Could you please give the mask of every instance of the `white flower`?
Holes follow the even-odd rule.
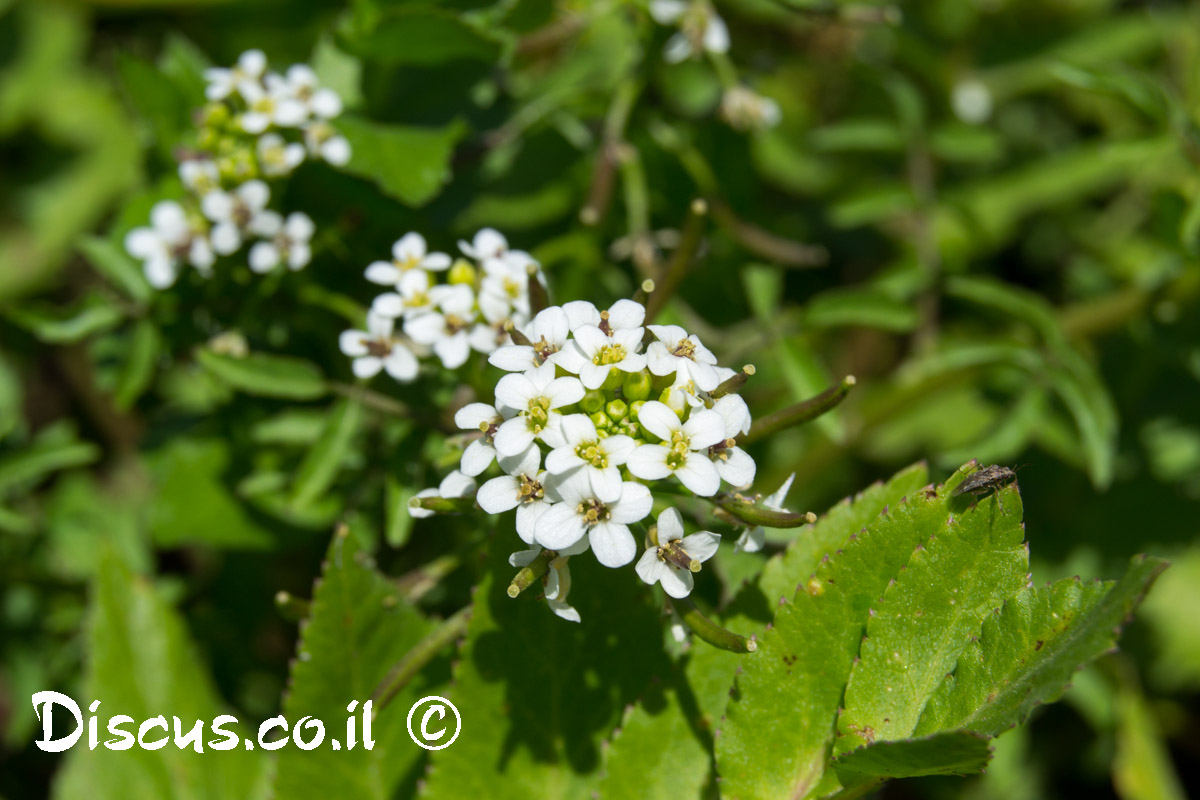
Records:
[[[568,476],[583,477],[589,484],[596,497],[604,501],[616,500],[620,495],[623,485],[619,467],[625,464],[637,445],[633,439],[624,435],[613,435],[601,438],[592,421],[586,414],[572,414],[561,417],[557,432],[558,441],[546,458],[546,469],[555,476]]]
[[[314,224],[308,216],[301,212],[292,212],[270,240],[256,243],[249,251],[248,262],[252,270],[258,273],[265,273],[275,268],[281,261],[285,261],[291,271],[299,270],[308,264],[311,259],[310,241],[314,232]]]
[[[577,378],[568,376],[555,378],[555,365],[548,363],[522,374],[508,374],[501,378],[495,389],[496,402],[502,407],[514,411],[516,415],[502,424],[495,435],[495,447],[502,456],[516,455],[531,446],[538,438],[553,445],[560,441],[558,434],[559,422],[564,419],[557,409],[580,401],[586,392]]]
[[[480,507],[489,514],[498,514],[516,508],[516,530],[521,539],[529,544],[533,544],[536,521],[550,508],[551,503],[560,500],[551,487],[546,486],[546,471],[541,471],[532,476],[524,473],[516,475],[504,475],[487,481],[479,488],[476,499]]]
[[[278,133],[270,132],[259,137],[256,146],[259,166],[263,174],[269,176],[280,176],[290,174],[298,165],[304,161],[306,153],[304,145],[297,142],[287,142]]]
[[[176,281],[179,261],[186,260],[205,274],[209,271],[215,259],[211,245],[207,238],[193,229],[182,206],[177,202],[165,200],[157,203],[151,210],[149,227],[134,228],[127,235],[124,242],[128,254],[143,261],[143,269],[149,284],[158,289],[167,288]]]
[[[735,543],[735,552],[745,551],[753,553],[761,550],[765,542],[765,530],[761,525],[744,530]],[[765,508],[778,511],[788,511],[783,506],[796,474],[792,472],[776,492],[760,501],[760,505]]]
[[[678,24],[681,30],[669,39],[664,49],[664,59],[671,63],[677,63],[704,52],[723,53],[729,50],[729,30],[707,0],[688,2],[681,0],[651,0],[650,13],[659,24]]]
[[[267,87],[256,80],[243,80],[238,85],[238,91],[247,104],[247,109],[239,116],[239,125],[246,132],[252,134],[262,134],[272,125],[283,127],[296,127],[302,124],[308,116],[305,105],[289,95],[287,84],[274,75],[267,75]]]
[[[417,359],[407,347],[393,336],[394,320],[382,315],[367,313],[367,331],[355,330],[344,331],[339,338],[339,347],[344,354],[353,358],[352,366],[355,376],[365,379],[373,377],[383,370],[399,381],[411,381],[417,374]]]
[[[715,366],[718,360],[699,340],[695,335],[690,335],[681,327],[673,325],[648,325],[649,329],[658,341],[652,342],[647,348],[646,354],[648,367],[652,374],[663,376],[675,373],[678,380],[691,380],[701,389],[707,392],[717,388],[719,380]]]
[[[454,369],[464,364],[470,352],[468,333],[475,320],[475,298],[469,286],[457,284],[435,286],[429,290],[435,309],[427,313],[406,319],[404,323],[404,331],[416,342],[431,346],[446,368]]]
[[[322,120],[317,120],[303,127],[303,136],[307,150],[313,157],[321,159],[335,166],[343,166],[348,163],[352,155],[352,149],[347,139],[339,134],[333,126]]]
[[[539,312],[528,326],[520,329],[532,345],[523,345],[511,344],[499,347],[488,358],[490,364],[508,372],[521,372],[540,366],[548,361],[553,362],[556,356],[566,345],[569,332],[567,315],[562,307],[552,306]]]
[[[634,476],[647,480],[659,480],[674,474],[684,486],[699,496],[713,496],[720,487],[720,475],[708,455],[708,448],[724,440],[724,421],[718,412],[705,409],[692,409],[686,424],[666,405],[657,401],[648,401],[642,405],[638,413],[638,422],[648,431],[663,441],[663,444],[642,444],[629,457],[627,467]]]
[[[232,68],[209,68],[204,71],[204,76],[207,81],[206,96],[210,101],[220,101],[227,97],[244,81],[259,81],[266,70],[267,62],[265,54],[261,50],[253,49],[244,52],[239,56],[236,66]]]
[[[586,389],[599,389],[608,378],[612,369],[633,373],[640,371],[646,364],[645,356],[638,353],[643,335],[642,327],[616,330],[609,335],[595,325],[585,324],[575,330],[573,339],[558,355],[556,363],[566,370],[579,376]]]
[[[179,163],[179,176],[184,185],[196,195],[202,197],[212,191],[220,188],[220,176],[216,163],[209,159],[190,159]]]
[[[409,270],[400,276],[397,285],[398,291],[379,294],[372,303],[372,310],[396,318],[417,316],[432,309],[433,301],[430,294],[431,282],[429,273],[422,270]]]
[[[750,415],[744,400],[736,394],[724,396],[715,401],[712,410],[720,415],[724,422],[725,439],[709,448],[709,455],[722,480],[734,487],[744,488],[753,483],[756,472],[756,463],[744,450],[736,446],[736,437],[749,431],[750,424]]]
[[[576,475],[553,483],[562,501],[554,504],[538,520],[535,527],[535,539],[540,546],[559,551],[576,544],[586,535],[598,561],[605,566],[618,567],[631,562],[636,553],[636,543],[627,525],[645,518],[651,509],[652,500],[649,490],[641,483],[627,482],[622,484],[620,496],[617,500],[603,501],[597,497],[589,482],[581,476]]]
[[[451,264],[451,258],[445,253],[428,253],[425,238],[418,233],[410,231],[394,243],[392,249],[393,259],[391,263],[384,261],[374,262],[368,266],[365,274],[367,279],[374,283],[387,286],[398,285],[402,277],[408,273],[417,269],[435,271],[446,270]]]
[[[571,587],[571,580],[567,557],[578,552],[570,552],[551,560],[547,573],[543,580],[544,596],[548,605],[555,614],[564,619],[576,622],[580,622],[580,616],[576,609],[565,602]],[[513,553],[509,559],[510,566],[523,567],[533,562],[542,553],[542,548],[536,546],[529,550]],[[582,541],[586,544],[586,538]]]
[[[303,104],[308,114],[325,119],[334,118],[341,113],[343,106],[341,97],[334,90],[321,87],[315,71],[306,64],[297,64],[290,67],[285,75],[288,93]]]
[[[529,275],[528,266],[537,264],[525,254],[513,251],[501,259],[489,259],[484,262],[484,275],[481,280],[478,300],[481,312],[490,322],[500,322],[515,313],[527,317],[531,311],[528,288]]]
[[[589,301],[572,301],[564,304],[563,309],[568,319],[568,325],[571,332],[585,325],[597,326],[606,334],[626,330],[637,330],[640,337],[646,309],[642,304],[626,299],[620,299],[606,311],[600,311]]]
[[[455,469],[445,477],[436,489],[429,488],[420,491],[414,496],[418,498],[433,497],[452,499],[468,497],[475,493],[477,484],[472,478]],[[409,515],[415,518],[426,518],[432,516],[435,512],[431,510],[418,507],[409,506]]]
[[[647,548],[635,567],[637,574],[649,585],[659,582],[668,595],[678,599],[688,597],[693,587],[692,572],[699,571],[701,562],[708,560],[717,552],[721,536],[704,530],[683,538],[683,527],[681,515],[676,508],[667,508],[658,516],[657,533],[657,544]]]
[[[210,191],[201,201],[201,209],[205,216],[214,223],[210,236],[216,252],[225,256],[241,248],[243,230],[257,235],[273,236],[282,222],[278,215],[265,209],[270,196],[269,188],[261,180],[250,180],[236,188],[232,193],[221,190]]]
[[[456,412],[455,423],[458,428],[482,433],[482,437],[475,439],[465,448],[461,461],[461,470],[470,477],[481,474],[496,459],[503,470],[510,475],[536,475],[540,468],[541,452],[535,445],[514,456],[498,456],[494,446],[494,436],[506,417],[492,405],[477,402],[468,404]]]
[[[720,115],[736,129],[741,131],[760,130],[776,126],[781,121],[781,112],[778,103],[773,99],[763,96],[744,86],[735,86],[726,90],[721,98]]]
[[[490,261],[502,260],[513,254],[529,259],[528,254],[521,251],[511,250],[505,237],[497,231],[491,228],[484,228],[477,232],[470,243],[460,239],[458,244],[461,251],[469,257],[477,261],[486,268]]]
[[[484,354],[490,354],[503,345],[511,344],[511,340],[505,328],[505,323],[510,320],[502,320],[494,323],[476,322],[467,338],[471,349]]]

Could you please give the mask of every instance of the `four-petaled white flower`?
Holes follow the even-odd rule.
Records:
[[[701,531],[684,537],[682,519],[678,509],[668,507],[657,518],[657,543],[648,547],[636,565],[635,570],[645,583],[652,585],[659,581],[667,594],[674,598],[680,599],[688,596],[693,588],[693,572],[699,571],[701,562],[708,560],[716,553],[721,537],[711,532]]]
[[[568,371],[579,375],[581,381],[587,389],[598,389],[604,384],[613,369],[628,373],[637,372],[645,367],[646,356],[637,352],[644,332],[641,327],[616,330],[607,335],[600,327],[586,323],[573,331],[574,337],[558,355],[556,363]]]
[[[292,271],[301,269],[308,264],[311,259],[310,241],[315,229],[312,220],[303,212],[293,212],[267,240],[258,242],[249,250],[248,263],[252,270],[259,273],[268,272],[284,261]]]
[[[640,338],[645,315],[645,308],[642,304],[626,299],[616,301],[607,311],[602,311],[589,301],[573,301],[565,303],[562,308],[568,319],[569,328],[572,332],[585,325],[592,325],[598,327],[607,335],[616,331],[637,330]]]
[[[243,52],[239,57],[236,65],[232,68],[209,68],[204,71],[204,77],[208,83],[206,87],[206,98],[211,101],[220,101],[231,95],[243,81],[257,81],[261,79],[267,67],[267,58],[261,50],[254,49]]]
[[[451,260],[447,254],[435,252],[429,254],[426,241],[420,233],[412,232],[406,234],[394,243],[392,248],[393,262],[380,261],[374,262],[368,266],[365,275],[368,280],[374,283],[387,286],[398,286],[402,277],[415,270],[442,271],[450,268]]]
[[[546,457],[547,470],[557,476],[583,477],[590,485],[592,490],[600,500],[608,501],[618,499],[624,486],[619,467],[625,464],[636,447],[634,440],[626,435],[611,435],[601,438],[592,420],[584,414],[572,414],[561,417],[557,433],[557,442],[552,443],[553,449]]]
[[[331,89],[321,87],[315,71],[306,64],[296,64],[288,68],[285,78],[287,93],[302,104],[307,114],[324,119],[330,119],[340,115],[343,107],[340,95]]]
[[[661,440],[663,444],[642,444],[629,456],[628,469],[634,476],[647,480],[660,480],[674,474],[684,486],[697,495],[706,497],[714,495],[720,487],[721,477],[708,455],[708,449],[725,439],[725,425],[720,413],[706,409],[692,409],[686,423],[668,406],[658,401],[648,401],[642,405],[638,413],[638,421],[642,427]]]
[[[311,156],[325,161],[335,166],[343,166],[348,163],[352,155],[352,149],[347,139],[338,133],[334,127],[324,120],[317,120],[305,125],[302,132],[306,148]]]
[[[483,277],[480,282],[478,301],[481,313],[491,322],[515,315],[528,317],[530,311],[528,285],[531,265],[536,271],[536,262],[526,254],[511,250],[503,259],[488,259],[483,262]]]
[[[606,501],[599,498],[587,479],[579,475],[573,475],[553,482],[562,501],[552,505],[537,521],[535,528],[535,541],[543,547],[559,551],[577,544],[586,536],[593,552],[600,563],[610,567],[618,567],[633,561],[637,546],[628,525],[646,517],[651,510],[652,499],[648,488],[637,482],[624,482],[618,499]]]
[[[259,167],[264,175],[273,177],[290,174],[304,160],[306,153],[304,145],[298,142],[288,142],[278,133],[270,132],[259,137],[256,146]]]
[[[460,465],[461,471],[470,476],[479,475],[495,460],[508,475],[537,474],[541,463],[541,452],[535,445],[513,456],[499,456],[494,445],[495,433],[506,418],[494,406],[479,402],[468,404],[455,413],[455,423],[458,428],[483,434],[465,448]]]
[[[510,249],[506,238],[499,232],[491,228],[483,228],[477,232],[470,243],[460,239],[458,244],[461,251],[469,257],[477,261],[486,268],[489,262],[495,260],[502,260],[512,254],[529,258],[527,253]]]
[[[393,333],[394,320],[382,315],[367,313],[367,330],[346,330],[339,336],[339,347],[344,354],[353,358],[352,367],[355,376],[365,379],[373,377],[383,370],[397,380],[410,381],[416,376],[418,364],[415,356]]]
[[[151,210],[149,227],[134,228],[127,235],[124,242],[128,254],[143,261],[143,269],[148,282],[157,289],[166,288],[175,282],[179,263],[185,260],[205,274],[209,271],[215,259],[212,247],[207,237],[193,229],[182,206],[175,201],[159,201]]]
[[[670,63],[677,63],[704,52],[723,53],[728,51],[730,43],[729,32],[724,22],[707,0],[651,0],[650,11],[654,19],[661,24],[677,24],[681,30],[669,39],[664,48],[664,59]]]
[[[261,134],[273,125],[280,127],[296,127],[302,124],[308,116],[307,109],[303,103],[290,95],[286,82],[273,75],[268,75],[267,85],[255,80],[243,80],[238,85],[238,91],[247,104],[247,109],[239,116],[239,125],[247,134]]]
[[[765,529],[761,526],[754,526],[744,530],[735,543],[735,552],[758,552],[763,548],[765,541]],[[796,474],[792,472],[776,492],[762,499],[758,505],[771,510],[787,511],[783,504],[794,480]]]
[[[518,455],[539,439],[553,445],[560,442],[559,423],[564,420],[558,409],[579,402],[586,392],[578,379],[572,376],[556,378],[554,364],[546,363],[540,367],[521,374],[516,373],[505,375],[498,383],[495,390],[496,402],[502,407],[513,411],[515,415],[500,426],[494,438],[496,450],[503,456]]]
[[[455,369],[465,363],[470,351],[468,335],[475,318],[475,299],[470,287],[460,284],[436,286],[430,289],[430,295],[435,307],[427,313],[407,318],[404,323],[404,331],[416,342],[431,346],[446,368]]]
[[[547,362],[554,363],[557,354],[565,347],[569,333],[568,318],[562,307],[552,306],[540,311],[526,327],[519,329],[531,345],[511,344],[499,347],[488,358],[490,364],[508,372],[520,372],[539,367]]]
[[[377,296],[372,304],[372,310],[395,318],[417,316],[432,309],[433,301],[430,294],[431,282],[429,273],[422,270],[409,270],[400,276],[397,285],[397,291],[384,293]]]
[[[476,492],[476,480],[455,469],[444,478],[436,489],[432,488],[425,489],[416,493],[415,498],[435,497],[454,499],[470,497]],[[436,512],[419,507],[408,506],[409,515],[415,518],[426,518],[431,516]]]
[[[214,190],[205,195],[200,204],[205,217],[214,223],[210,236],[214,250],[221,255],[230,255],[241,247],[243,231],[263,236],[271,236],[278,228],[280,220],[277,214],[265,208],[271,194],[268,186],[260,180],[251,180],[239,186],[232,192]]]
[[[559,499],[552,487],[547,485],[547,473],[543,471],[532,475],[521,473],[514,475],[504,475],[487,481],[479,488],[476,499],[480,507],[489,514],[499,514],[516,508],[516,530],[521,539],[528,544],[534,544],[534,531],[537,520]]]
[[[744,86],[734,86],[724,92],[720,106],[721,116],[738,131],[762,130],[777,125],[781,119],[781,112],[778,103],[773,99],[763,96]]]
[[[197,196],[202,197],[210,192],[220,188],[220,174],[215,162],[209,159],[190,159],[181,162],[179,166],[179,176],[184,185]]]
[[[571,578],[568,563],[568,557],[578,552],[565,552],[552,560],[548,566],[547,574],[543,579],[544,597],[551,610],[558,616],[569,621],[580,622],[580,616],[577,610],[565,602],[571,587]],[[511,554],[508,562],[515,567],[523,567],[533,562],[542,552],[542,548],[536,546],[532,549]],[[586,539],[583,539],[585,546],[579,552],[586,549]]]
[[[652,374],[663,376],[675,374],[678,381],[691,380],[699,388],[707,392],[716,388],[719,383],[718,374],[715,368],[718,359],[700,341],[695,335],[689,335],[682,327],[674,325],[648,325],[649,329],[657,339],[648,346],[646,351],[647,365]]]
[[[736,446],[736,437],[749,432],[750,422],[750,414],[745,402],[739,395],[730,394],[715,400],[712,410],[718,413],[723,419],[725,439],[709,448],[709,455],[722,480],[736,488],[747,488],[754,480],[756,472],[756,463],[744,450]]]

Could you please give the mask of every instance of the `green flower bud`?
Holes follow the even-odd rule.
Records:
[[[632,419],[636,420],[641,408],[644,404],[645,400],[639,400],[629,404],[628,409],[629,415]]]
[[[611,423],[610,419],[601,411],[597,411],[589,415],[595,426],[598,432],[607,431]]]
[[[613,392],[619,387],[621,387],[626,373],[617,369],[611,369],[606,379],[601,388],[609,392]]]
[[[589,390],[580,401],[579,404],[585,413],[590,415],[600,413],[604,407],[606,401],[606,397],[602,390]]]
[[[623,381],[622,388],[624,396],[628,401],[643,401],[649,399],[651,391],[651,377],[645,369],[638,372],[626,374]]]
[[[610,419],[615,422],[622,420],[628,415],[628,407],[626,403],[618,398],[608,403],[605,407],[605,412]]]
[[[469,262],[464,259],[457,259],[448,272],[448,282],[451,284],[460,284],[473,285],[476,278],[476,270]]]

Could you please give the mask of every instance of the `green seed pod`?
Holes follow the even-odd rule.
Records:
[[[625,376],[622,386],[624,397],[631,401],[643,401],[649,399],[651,391],[651,377],[645,369],[635,373],[630,373]]]
[[[607,400],[606,396],[602,390],[589,390],[580,401],[579,404],[586,414],[592,415],[601,412]]]
[[[476,270],[470,263],[463,259],[457,259],[448,272],[448,282],[451,284],[460,284],[473,285],[476,278]]]
[[[619,398],[608,403],[605,407],[605,412],[612,421],[616,422],[625,418],[628,413],[628,407],[626,403]]]

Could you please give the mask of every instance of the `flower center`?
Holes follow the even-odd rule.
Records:
[[[711,459],[715,459],[728,460],[729,456],[729,449],[736,445],[736,440],[733,438],[727,438],[708,448],[709,455]]]
[[[445,314],[444,321],[447,333],[452,335],[461,331],[467,327],[468,322],[462,318],[454,314]]]
[[[402,271],[406,271],[414,268],[420,266],[421,258],[414,256],[409,256],[403,259],[394,259],[395,266]]]
[[[626,352],[623,346],[619,344],[611,344],[603,346],[592,360],[594,365],[609,365],[616,364],[624,360],[626,356]]]
[[[670,351],[673,356],[690,359],[694,360],[695,349],[695,344],[689,339],[685,338],[680,340],[674,348]]]
[[[663,545],[657,546],[656,555],[659,560],[670,564],[682,570],[693,572],[700,572],[701,564],[684,550],[679,540],[672,540]]]
[[[427,293],[422,290],[416,290],[403,299],[405,306],[410,308],[423,307],[430,304],[430,299]]]
[[[550,406],[550,400],[544,397],[536,397],[530,399],[526,415],[526,419],[529,430],[536,434],[541,432],[545,428],[548,423],[548,414]]]
[[[484,433],[484,438],[487,444],[493,444],[493,439],[499,427],[503,420],[499,417],[495,417],[490,420],[485,420],[479,424],[479,430]]]
[[[382,358],[388,356],[392,351],[393,347],[391,341],[384,339],[363,339],[362,343],[367,349],[368,355],[378,358]]]
[[[544,489],[540,483],[524,474],[521,474],[518,478],[519,482],[518,491],[518,501],[522,503],[530,504],[544,499]]]
[[[251,109],[259,113],[270,114],[274,111],[274,100],[268,95],[256,100]]]
[[[521,286],[515,279],[507,277],[503,279],[503,287],[507,296],[511,299],[515,299],[519,297],[521,293]]]
[[[580,503],[577,507],[577,513],[582,517],[585,524],[591,526],[609,519],[611,515],[604,503],[594,499],[589,499]]]
[[[607,454],[598,441],[590,441],[579,444],[576,448],[576,454],[590,465],[599,469],[605,469],[608,465],[608,458]]]
[[[539,366],[560,349],[558,345],[548,342],[543,335],[533,346],[537,362]]]
[[[671,439],[666,460],[667,465],[672,469],[678,469],[686,463],[687,457],[690,450],[690,438],[681,430],[677,430],[672,433]]]

